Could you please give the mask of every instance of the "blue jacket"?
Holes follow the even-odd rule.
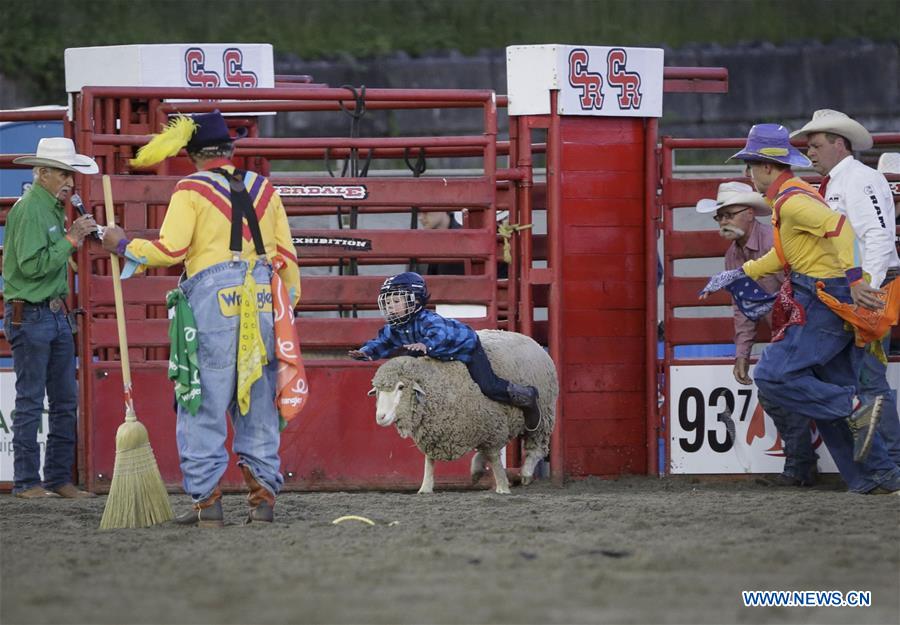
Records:
[[[359,349],[374,360],[385,358],[391,356],[405,345],[415,343],[423,343],[427,349],[426,355],[439,360],[458,360],[468,364],[478,343],[478,338],[474,330],[466,324],[453,319],[448,319],[424,308],[404,324],[396,327],[387,324],[381,329],[376,337],[365,344]]]

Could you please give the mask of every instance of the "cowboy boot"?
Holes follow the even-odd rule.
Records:
[[[194,503],[191,509],[173,519],[175,524],[186,526],[197,525],[200,527],[224,527],[224,520],[221,499],[222,494],[218,485],[213,492],[207,499]]]
[[[244,479],[250,490],[247,498],[250,509],[246,523],[257,522],[273,523],[274,515],[275,495],[261,484],[256,478],[252,470],[248,465],[242,464],[240,466]]]
[[[509,403],[514,406],[522,408],[525,422],[525,427],[526,431],[531,432],[535,431],[540,424],[541,420],[540,409],[538,403],[539,394],[537,389],[533,386],[525,386],[510,382],[507,387],[507,392],[510,398]]]

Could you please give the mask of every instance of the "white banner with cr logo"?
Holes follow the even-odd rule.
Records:
[[[635,117],[662,117],[664,50],[656,48],[612,47],[547,44],[527,46],[508,46],[507,51],[507,87],[510,115],[549,114],[549,90],[559,90],[557,112],[561,115]]]

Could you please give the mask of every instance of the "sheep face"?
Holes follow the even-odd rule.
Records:
[[[409,419],[400,419],[401,414],[407,413],[403,410],[404,396],[411,405],[412,402],[421,403],[424,398],[424,392],[418,384],[414,382],[410,385],[401,380],[395,383],[393,388],[385,389],[372,388],[368,394],[376,397],[376,422],[379,426],[387,427],[395,423],[400,437],[407,438],[411,435]]]

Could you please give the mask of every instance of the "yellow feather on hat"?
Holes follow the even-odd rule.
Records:
[[[168,158],[176,155],[180,150],[186,146],[196,131],[198,126],[191,118],[180,115],[170,121],[164,129],[158,134],[154,135],[150,142],[139,149],[136,158],[130,160],[130,166],[138,168],[150,167],[157,164]]]

